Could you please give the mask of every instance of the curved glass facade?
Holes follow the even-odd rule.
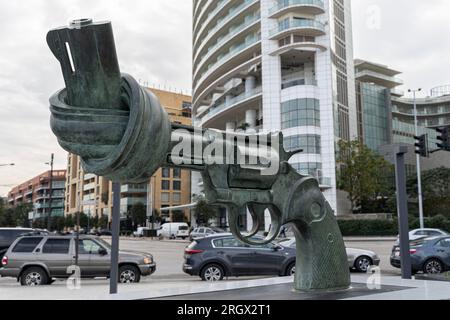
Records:
[[[364,130],[364,143],[372,150],[377,151],[379,147],[390,143],[390,133],[391,129],[389,113],[390,97],[390,92],[385,88],[374,84],[366,83],[361,83],[360,86],[361,102],[363,107],[362,114],[362,119]]]
[[[321,154],[321,137],[318,135],[297,135],[293,136],[287,137],[284,140],[284,145],[287,151],[292,151],[298,149],[302,149],[304,154]]]
[[[322,169],[322,165],[321,163],[313,162],[306,162],[302,163],[295,163],[291,164],[293,168],[301,174],[303,175],[307,175],[315,177],[320,177],[320,174]]]
[[[282,103],[281,107],[282,117],[281,123],[282,129],[294,128],[295,127],[311,126],[320,127],[320,101],[316,99],[307,99],[296,99],[292,100]]]

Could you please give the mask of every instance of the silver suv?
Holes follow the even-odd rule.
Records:
[[[17,278],[23,286],[34,286],[51,284],[53,278],[67,278],[71,276],[70,267],[75,265],[76,253],[76,236],[26,236],[17,239],[9,248],[3,257],[2,262],[3,266],[0,270],[0,276]],[[82,278],[109,277],[110,271],[111,248],[109,244],[102,239],[92,236],[80,236],[79,241],[78,265],[80,269]],[[155,272],[156,266],[152,255],[120,251],[119,256],[119,283],[135,283],[140,281],[141,276],[149,276]]]

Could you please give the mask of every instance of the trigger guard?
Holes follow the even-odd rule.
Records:
[[[255,235],[243,235],[239,229],[238,222],[237,208],[229,208],[230,212],[230,217],[229,215],[230,223],[230,228],[233,235],[242,243],[248,245],[259,246],[269,244],[277,238],[281,228],[280,218],[277,215],[273,208],[268,208],[271,215],[272,221],[272,226],[268,236],[264,239],[260,241],[250,239]]]
[[[248,205],[248,209],[254,223],[252,227],[252,229],[248,235],[246,235],[246,238],[250,238],[256,235],[258,232],[260,228],[261,222],[259,218],[252,205]]]

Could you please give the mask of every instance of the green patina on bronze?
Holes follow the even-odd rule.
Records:
[[[173,145],[172,134],[175,129],[183,129],[186,135],[193,135],[197,129],[171,124],[167,114],[153,94],[139,85],[131,76],[120,73],[116,53],[111,23],[95,23],[87,19],[73,22],[69,27],[56,29],[49,32],[47,41],[52,51],[61,64],[66,87],[51,97],[51,126],[60,144],[64,149],[81,157],[85,171],[105,177],[116,182],[141,182],[147,180],[162,166],[176,166],[170,155]],[[276,238],[282,225],[293,224],[297,243],[295,289],[303,291],[347,289],[351,283],[344,242],[335,217],[316,180],[299,174],[287,163],[295,153],[284,152],[282,133],[272,135],[280,142],[279,160],[280,168],[277,175],[269,176],[262,175],[261,170],[235,165],[180,165],[181,168],[202,171],[205,195],[210,204],[227,207],[231,231],[242,242],[253,245],[265,244]],[[242,234],[239,228],[238,215],[246,206],[255,221],[250,234]],[[265,240],[254,239],[266,210],[270,212],[272,219],[271,231]],[[68,54],[72,55],[72,64]]]

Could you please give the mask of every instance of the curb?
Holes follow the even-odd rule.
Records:
[[[397,241],[397,238],[395,237],[344,237],[344,241],[347,242],[393,242]]]

